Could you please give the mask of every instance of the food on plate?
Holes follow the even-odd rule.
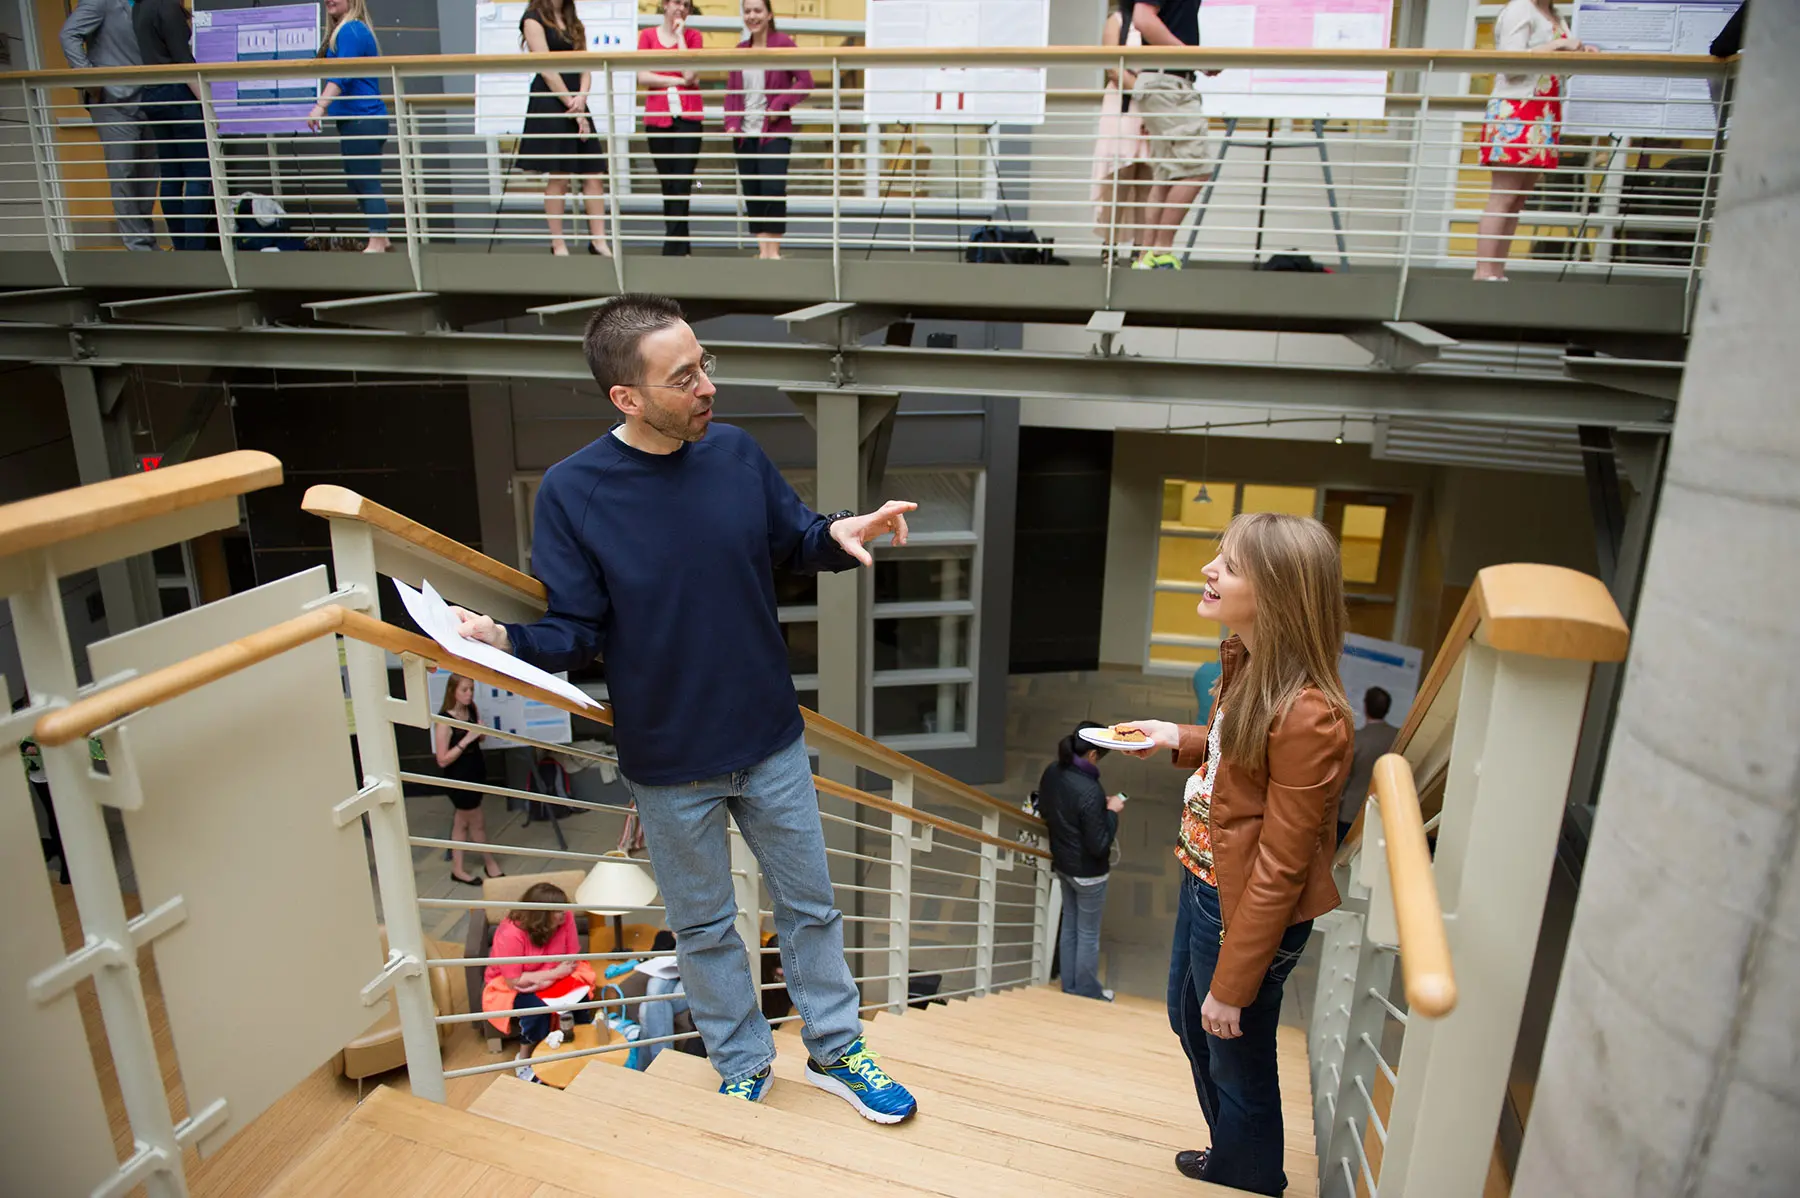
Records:
[[[1149,739],[1148,735],[1140,730],[1126,725],[1114,725],[1109,730],[1112,734],[1114,739],[1129,743],[1147,743]]]

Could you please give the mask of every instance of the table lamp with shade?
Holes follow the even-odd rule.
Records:
[[[658,888],[647,864],[622,853],[609,853],[596,862],[577,890],[573,901],[592,915],[610,918],[613,924],[615,950],[623,951],[625,937],[623,919],[625,913],[642,909],[655,904]]]

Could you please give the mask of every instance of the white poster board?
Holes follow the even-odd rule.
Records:
[[[869,123],[980,125],[1039,125],[1045,121],[1045,72],[1043,68],[952,68],[900,67],[867,70],[864,109]],[[873,48],[964,48],[1041,47],[1048,46],[1048,0],[866,0],[866,43]]]
[[[1569,80],[1569,96],[1563,132],[1567,135],[1638,137],[1712,137],[1716,129],[1716,112],[1706,79],[1575,75]],[[1704,55],[1739,5],[1736,0],[1690,3],[1685,0],[1635,0],[1630,4],[1607,0],[1582,0],[1575,14],[1574,33],[1581,40],[1603,51]]]
[[[507,75],[481,74],[475,78],[476,131],[479,136],[496,137],[515,136],[522,132],[532,79],[530,74]],[[589,50],[612,50],[636,48],[636,5],[629,0],[578,0],[577,9],[584,25]],[[524,51],[519,27],[526,3],[483,0],[475,4],[476,54],[517,54]],[[617,71],[613,75],[613,132],[629,137],[635,127],[635,72]],[[605,95],[597,91],[590,96],[589,108],[598,126],[604,123]]]
[[[1423,656],[1422,649],[1352,633],[1346,635],[1344,648],[1340,657],[1340,677],[1352,708],[1355,726],[1359,729],[1365,724],[1364,697],[1369,688],[1379,687],[1387,691],[1392,701],[1386,722],[1398,726],[1403,722],[1416,697]]]
[[[1343,50],[1380,49],[1389,46],[1392,17],[1392,0],[1230,0],[1222,4],[1209,1],[1199,8],[1201,45],[1214,47],[1307,48]],[[1208,115],[1225,118],[1378,119],[1384,118],[1387,72],[1286,68],[1234,69],[1196,79]]]
[[[480,681],[475,681],[475,702],[480,724],[505,732],[555,744],[567,744],[572,742],[572,721],[568,712],[537,700],[524,697]],[[429,705],[434,713],[440,711],[451,671],[435,667],[427,677]],[[508,741],[490,737],[481,746],[485,751],[512,747]]]

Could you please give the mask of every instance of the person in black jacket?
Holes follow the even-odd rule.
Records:
[[[1062,884],[1062,919],[1060,937],[1061,980],[1063,992],[1110,1001],[1113,994],[1101,988],[1098,978],[1099,941],[1110,857],[1125,796],[1107,796],[1100,784],[1098,762],[1108,751],[1090,744],[1079,736],[1080,729],[1104,726],[1092,721],[1081,721],[1075,732],[1058,742],[1057,761],[1046,768],[1039,784],[1039,807],[1048,828],[1054,869]]]

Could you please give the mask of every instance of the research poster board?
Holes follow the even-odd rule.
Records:
[[[1201,43],[1210,47],[1303,48],[1354,50],[1388,48],[1391,33],[1392,0],[1257,0],[1253,2],[1214,3],[1209,0],[1199,10]],[[1208,115],[1223,118],[1382,119],[1385,114],[1386,71],[1267,69],[1226,70],[1215,76],[1199,76],[1197,83]]]
[[[512,75],[481,74],[475,79],[476,133],[486,137],[512,137],[522,133],[531,87],[531,73]],[[577,9],[585,29],[588,50],[603,51],[636,48],[638,10],[632,0],[578,0]],[[475,5],[476,54],[517,54],[524,51],[519,24],[527,7],[525,3],[482,0]],[[634,71],[616,71],[613,75],[613,132],[627,136],[633,132],[635,123],[636,84]],[[598,133],[605,120],[605,96],[597,91],[590,95],[589,106]]]
[[[1576,75],[1571,78],[1563,133],[1595,136],[1694,138],[1714,136],[1717,115],[1706,79]],[[1580,40],[1603,51],[1703,55],[1739,6],[1735,0],[1692,3],[1685,0],[1634,0],[1630,4],[1605,0],[1582,0],[1576,10],[1573,32]]]
[[[484,682],[476,681],[474,699],[480,723],[490,728],[555,744],[569,744],[572,740],[572,723],[570,714],[562,709],[500,689]],[[436,668],[428,676],[428,700],[434,714],[441,709],[450,674],[448,670]],[[512,748],[512,742],[491,738],[481,746],[486,750]]]
[[[1423,656],[1422,649],[1352,633],[1347,635],[1340,659],[1340,677],[1352,708],[1355,727],[1359,729],[1367,722],[1364,713],[1364,696],[1370,688],[1379,687],[1387,691],[1392,701],[1386,722],[1398,726],[1403,722],[1416,697]]]
[[[1041,125],[1045,119],[1046,76],[1043,68],[948,68],[903,67],[871,69],[865,73],[864,112],[869,123],[972,125]],[[866,0],[866,44],[873,48],[974,48],[1043,47],[1048,46],[1049,0]]]
[[[243,9],[215,10],[196,9],[192,16],[195,61],[202,64],[310,59],[317,56],[322,22],[320,4],[288,4]],[[318,96],[319,81],[305,78],[227,80],[211,84],[220,134],[294,134],[308,132],[307,119]]]

